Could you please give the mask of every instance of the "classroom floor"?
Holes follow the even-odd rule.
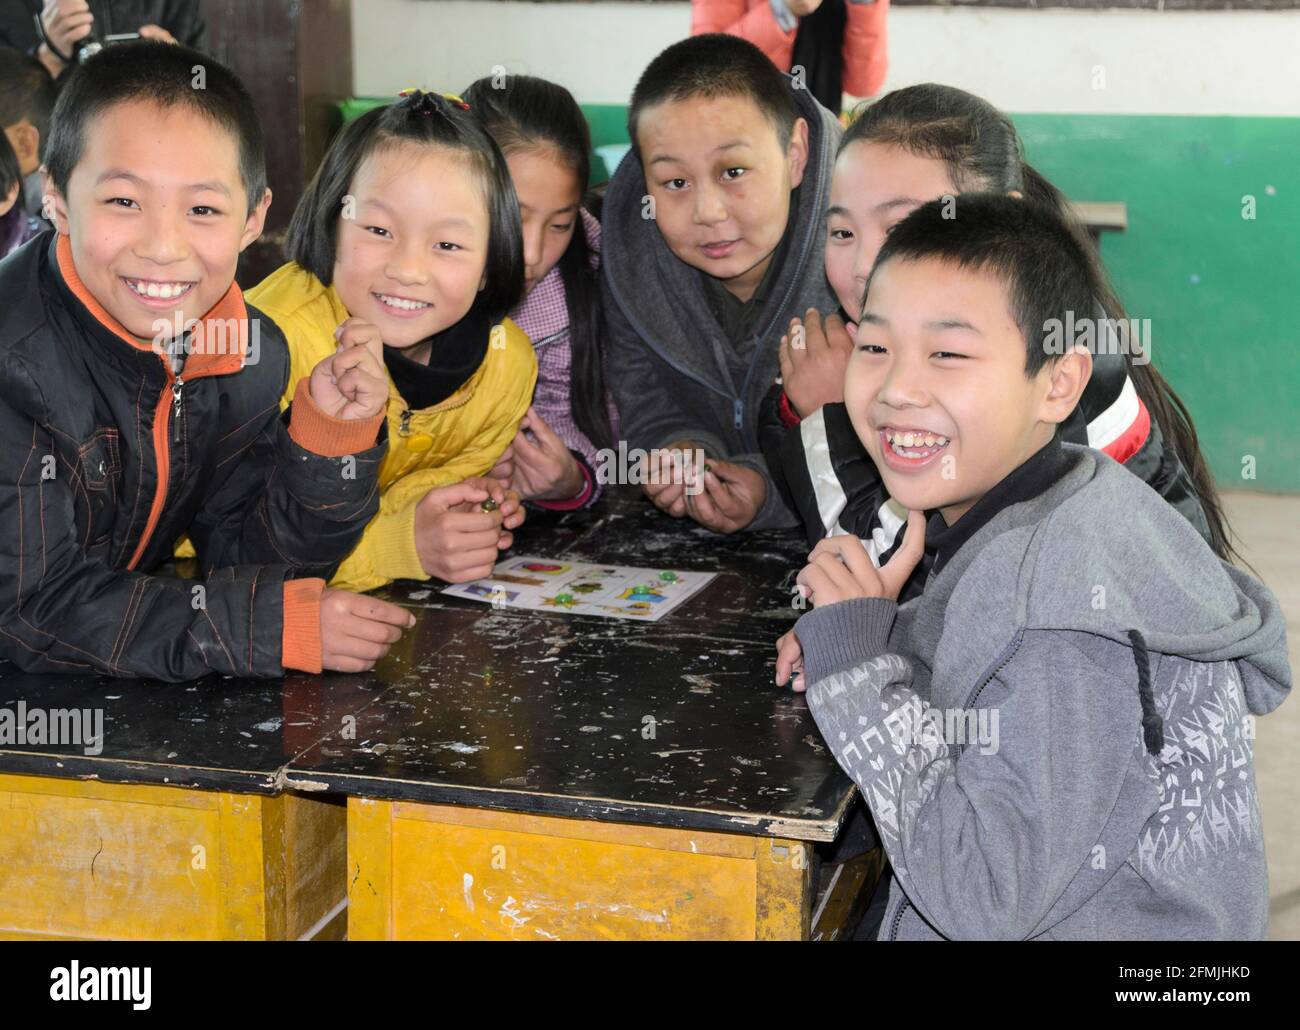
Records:
[[[1300,939],[1300,746],[1300,702],[1294,694],[1270,715],[1257,721],[1255,758],[1270,880],[1270,939]],[[1239,549],[1279,599],[1287,619],[1288,640],[1292,669],[1300,669],[1300,552],[1295,543],[1295,527],[1300,524],[1300,497],[1228,492],[1224,497],[1228,518],[1240,538]]]

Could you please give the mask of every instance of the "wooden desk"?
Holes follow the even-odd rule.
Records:
[[[632,489],[609,497],[593,512],[533,517],[518,537],[515,551],[722,573],[677,613],[656,624],[505,610],[442,596],[427,584],[398,584],[389,594],[419,612],[420,622],[370,675],[291,676],[274,682],[209,679],[178,685],[88,677],[37,677],[0,667],[0,707],[103,708],[103,754],[72,746],[0,747],[0,937],[313,939],[347,934],[353,938],[798,938],[809,936],[813,842],[833,840],[855,794],[826,751],[802,698],[772,685],[773,640],[794,621],[791,586],[807,547],[796,533],[721,537],[659,514]]]
[[[371,701],[378,691],[356,683],[336,684],[322,692],[320,680],[303,676],[272,683],[212,678],[180,685],[102,678],[29,676],[5,665],[0,673],[0,705],[16,712],[20,701],[30,709],[103,709],[103,753],[89,756],[78,746],[10,745],[0,750],[0,936],[107,939],[287,939],[343,936],[345,808],[341,801],[284,791],[285,759],[337,727],[343,715]]]
[[[722,573],[708,588],[659,624],[508,610],[442,596],[425,585],[399,584],[388,596],[419,611],[420,623],[375,671],[393,687],[359,713],[355,740],[324,740],[288,763],[285,785],[348,794],[349,938],[799,938],[809,936],[812,842],[833,840],[854,793],[827,752],[801,697],[772,686],[773,641],[796,617],[790,588],[807,548],[795,533],[720,537],[659,514],[634,491],[623,491],[592,512],[534,519],[517,537],[516,552]]]

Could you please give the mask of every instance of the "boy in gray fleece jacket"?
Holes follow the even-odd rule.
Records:
[[[847,410],[891,493],[911,510],[904,547],[877,570],[855,536],[819,542],[799,578],[816,608],[796,623],[809,707],[838,762],[857,783],[872,811],[893,869],[880,939],[1261,938],[1267,927],[1267,874],[1253,764],[1253,717],[1273,711],[1291,689],[1284,620],[1274,596],[1254,578],[1216,558],[1192,526],[1145,483],[1101,452],[1060,442],[1056,429],[1074,407],[1091,371],[1089,348],[1059,335],[1069,313],[1092,311],[1099,272],[1052,211],[1010,197],[962,194],[950,218],[942,200],[923,206],[892,230],[872,273],[846,385]],[[938,552],[923,593],[900,607],[894,599],[925,544]]]
[[[644,488],[657,506],[674,517],[688,517],[717,532],[794,526],[797,517],[780,496],[759,447],[760,408],[778,373],[778,345],[792,318],[836,303],[824,273],[825,219],[830,177],[841,126],[834,116],[779,71],[753,44],[732,35],[699,35],[674,44],[653,60],[637,84],[629,108],[629,132],[634,145],[611,180],[602,207],[603,288],[610,379],[630,448],[705,456],[685,465],[690,483],[667,466]]]

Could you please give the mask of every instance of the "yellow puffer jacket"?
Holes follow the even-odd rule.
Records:
[[[529,337],[507,318],[494,333],[481,366],[455,394],[435,406],[412,412],[405,434],[401,433],[401,417],[406,405],[391,380],[388,410],[389,449],[380,471],[381,506],[353,553],[343,562],[330,585],[358,591],[369,590],[400,578],[427,579],[414,544],[414,509],[428,490],[488,472],[513,438],[532,400],[538,367]],[[287,263],[246,294],[248,301],[272,319],[285,334],[290,348],[291,371],[281,407],[288,407],[295,384],[336,348],[334,329],[350,316],[335,291],[294,263]]]

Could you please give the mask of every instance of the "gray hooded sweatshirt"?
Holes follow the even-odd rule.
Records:
[[[880,598],[850,600],[813,610],[798,621],[810,710],[841,766],[855,780],[872,811],[893,871],[880,939],[1228,939],[1264,937],[1267,926],[1267,874],[1253,763],[1253,717],[1273,711],[1291,689],[1284,616],[1267,587],[1213,555],[1194,527],[1145,483],[1101,452],[1065,444],[1069,464],[1062,476],[1038,496],[1006,506],[974,533],[915,599],[901,606]]]
[[[606,319],[609,372],[628,446],[648,451],[687,438],[699,443],[707,454],[751,468],[763,476],[767,489],[766,500],[749,528],[757,529],[794,526],[798,519],[780,497],[760,451],[757,428],[760,405],[778,373],[778,345],[792,318],[812,307],[824,312],[838,308],[824,273],[825,218],[835,154],[841,132],[840,123],[805,90],[792,89],[798,112],[809,124],[809,159],[791,211],[791,235],[781,268],[774,270],[771,288],[752,335],[737,345],[728,342],[705,292],[704,274],[673,256],[652,218],[644,218],[646,190],[643,168],[634,149],[622,161],[608,187],[602,207],[603,260],[602,295]]]

